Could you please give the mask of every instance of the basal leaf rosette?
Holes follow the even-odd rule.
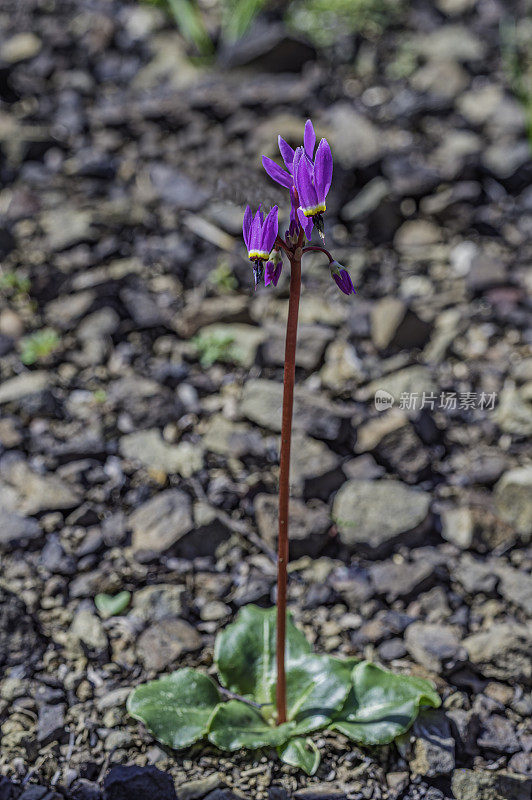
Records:
[[[352,670],[352,688],[341,711],[334,716],[331,729],[339,731],[358,744],[367,745],[380,745],[390,743],[399,735],[407,731],[414,721],[421,706],[440,707],[441,700],[429,682],[420,678],[395,674],[387,671],[369,662],[361,662]]]
[[[275,725],[276,641],[276,609],[264,609],[251,605],[242,610],[235,621],[220,634],[216,642],[215,655],[218,671],[222,682],[229,690],[257,703],[261,708],[250,707],[241,701],[233,701],[217,708],[209,724],[209,740],[222,749],[235,750],[242,747],[280,746],[289,739],[327,726],[345,701],[350,688],[351,664],[329,656],[313,654],[309,643],[288,616],[286,634],[286,664],[287,722],[282,725]]]
[[[215,684],[208,676],[189,668],[183,668],[166,676],[139,686],[128,696],[127,709],[130,715],[144,723],[148,730],[161,742],[176,749],[185,748],[206,736],[211,716],[221,700],[220,692]]]

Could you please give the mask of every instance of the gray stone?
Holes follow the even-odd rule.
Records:
[[[345,483],[340,489],[334,501],[333,510],[333,518],[337,525],[341,542],[351,548],[356,549],[360,546],[379,552],[391,549],[398,541],[414,539],[427,522],[431,498],[429,494],[409,487],[397,481],[383,479],[374,481],[360,480],[352,480]]]
[[[485,44],[464,25],[458,24],[449,24],[447,25],[440,25],[433,31],[429,33],[417,34],[409,39],[409,46],[413,52],[424,57],[427,61],[447,62],[451,61],[462,62],[476,61],[482,58],[485,52]]]
[[[178,616],[183,612],[183,595],[186,587],[169,584],[156,584],[139,590],[134,593],[132,603],[132,608],[129,616],[135,617],[144,622],[154,622]]]
[[[342,211],[342,215],[346,220],[355,221],[364,218],[378,207],[385,198],[389,196],[391,189],[390,183],[382,177],[376,177],[370,181],[358,192],[356,196],[343,207]]]
[[[88,609],[83,608],[76,613],[68,633],[68,641],[76,647],[80,645],[99,654],[108,648],[108,641],[107,636],[100,620],[93,612]]]
[[[295,431],[292,438],[290,466],[290,479],[291,491],[294,496],[302,496],[306,498],[318,498],[327,500],[332,492],[338,488],[344,480],[340,466],[340,458],[324,443],[310,437],[300,431]]]
[[[460,643],[455,629],[446,625],[430,623],[414,622],[407,629],[405,635],[405,643],[408,651],[417,662],[429,670],[439,673],[445,668],[453,666],[457,659],[461,660],[462,655]]]
[[[66,706],[60,703],[55,705],[42,705],[39,709],[37,736],[37,740],[41,745],[45,745],[51,742],[60,740],[65,735],[65,718]]]
[[[319,374],[323,384],[336,392],[344,393],[351,383],[360,383],[363,373],[362,362],[353,346],[349,343],[340,339],[335,339],[327,348],[325,356],[325,362]]]
[[[96,299],[96,294],[92,291],[88,290],[73,294],[61,296],[46,305],[45,313],[47,322],[57,328],[66,329],[70,330],[74,323],[84,315],[86,311],[90,308]]]
[[[56,475],[46,474],[42,475],[33,470],[23,459],[17,457],[11,458],[5,456],[0,463],[0,506],[9,511],[14,511],[23,515],[31,515],[46,511],[69,509],[73,508],[79,504],[82,490],[77,486],[68,484]]]
[[[329,140],[337,161],[348,171],[356,167],[363,167],[375,162],[385,153],[386,144],[383,135],[368,118],[355,110],[351,104],[340,102],[330,107],[327,116],[327,122],[330,126]],[[358,131],[355,138],[352,134],[354,130]]]
[[[532,532],[532,466],[528,466],[511,470],[503,474],[495,487],[494,494],[495,503],[499,516],[508,523],[520,534],[530,539]]]
[[[27,372],[2,382],[0,386],[0,404],[16,401],[33,394],[39,393],[51,385],[51,374],[42,370],[37,370],[32,372]]]
[[[439,244],[442,240],[442,232],[440,228],[431,221],[421,220],[409,220],[403,223],[395,235],[394,242],[399,251],[407,255],[417,256],[421,255],[426,256],[426,248],[432,245]]]
[[[42,42],[33,32],[21,32],[12,36],[4,41],[0,48],[0,60],[11,64],[30,59],[37,55],[40,51],[42,47]]]
[[[133,532],[132,543],[133,551],[147,550],[161,553],[166,551],[192,529],[193,525],[190,497],[182,491],[175,489],[169,489],[153,497],[142,505],[131,514],[129,522]]]
[[[463,800],[530,800],[532,789],[532,778],[522,775],[506,772],[499,772],[483,770],[456,769],[451,780],[451,785],[454,796]]]
[[[160,621],[150,626],[142,633],[137,642],[137,654],[145,669],[158,672],[172,665],[181,655],[198,650],[202,644],[201,636],[191,625],[182,619],[175,618]]]
[[[474,520],[470,508],[448,508],[442,510],[441,514],[442,530],[442,537],[446,540],[456,545],[462,549],[467,549],[473,544],[474,526]]]
[[[41,224],[47,236],[48,245],[52,251],[60,251],[85,241],[93,241],[96,237],[97,233],[93,225],[92,217],[90,211],[71,208],[66,204],[59,208],[43,212],[40,219]]]
[[[232,421],[222,414],[216,414],[209,418],[206,424],[203,439],[203,446],[207,451],[234,458],[241,458],[247,455],[259,456],[264,455],[265,447],[263,439],[259,432],[246,423]]]
[[[506,681],[529,681],[532,677],[532,663],[530,659],[530,653],[532,649],[532,631],[530,626],[514,623],[494,623],[488,629],[471,635],[463,641],[463,645],[467,652],[471,663],[486,677]]]
[[[496,420],[500,427],[505,433],[509,433],[521,437],[532,436],[532,402],[521,393],[521,391],[512,386],[506,386],[501,393],[495,415]]]
[[[521,748],[519,740],[516,734],[514,725],[508,718],[495,714],[482,721],[482,725],[478,741],[478,745],[483,749],[500,753],[512,754],[518,752]]]
[[[419,410],[420,402],[423,392],[427,394],[437,391],[438,387],[427,368],[420,365],[414,365],[382,376],[374,380],[357,392],[356,397],[361,400],[372,400],[379,389],[391,394],[395,404],[400,404],[402,394],[408,395],[413,394],[417,400],[417,409]]]
[[[293,424],[295,430],[302,430],[317,438],[334,441],[343,439],[348,428],[347,413],[344,408],[330,402],[326,397],[299,387],[295,394]],[[241,411],[247,418],[261,426],[280,433],[281,427],[281,417],[283,386],[278,382],[260,379],[247,381],[244,387],[240,407]]]
[[[225,295],[220,297],[204,298],[193,297],[187,298],[183,311],[179,314],[175,324],[177,332],[185,338],[192,337],[200,328],[216,323],[249,322],[249,298],[244,295],[229,296]]]
[[[158,429],[149,429],[131,433],[121,437],[119,445],[121,454],[127,458],[138,462],[148,469],[156,470],[166,474],[176,473],[187,479],[203,468],[203,452],[201,446],[185,441],[176,445],[170,444],[164,441]]]
[[[410,761],[410,768],[413,773],[428,777],[434,777],[451,773],[455,766],[455,744],[449,721],[443,711],[434,709],[423,709],[415,722],[411,733],[416,737],[413,748],[413,757]]]
[[[316,557],[324,547],[328,538],[327,534],[331,525],[331,521],[328,507],[315,501],[312,506],[306,505],[293,497],[290,501],[290,558],[297,559],[306,555],[312,557]],[[255,499],[255,516],[260,535],[270,548],[276,550],[277,544],[278,518],[278,496],[263,494],[258,494]]]
[[[333,339],[335,334],[334,329],[320,325],[301,324],[298,330],[298,346],[296,352],[296,366],[309,371],[315,370],[321,363],[326,346]],[[277,325],[268,335],[262,349],[265,364],[284,365],[285,345],[285,334]]]
[[[478,560],[464,553],[453,571],[453,578],[459,582],[468,594],[473,595],[481,593],[490,594],[493,592],[497,583],[497,577],[491,567],[484,562]]]
[[[15,512],[4,509],[0,506],[0,546],[5,546],[10,545],[15,547],[34,539],[38,539],[42,534],[41,528],[37,520],[19,515]],[[0,504],[1,502],[1,491],[0,493]]]
[[[391,561],[386,561],[370,566],[370,573],[371,579],[377,595],[385,595],[387,603],[392,603],[399,598],[407,597],[413,593],[418,593],[427,589],[435,570],[430,564],[423,561],[411,563],[404,562],[398,563]]]

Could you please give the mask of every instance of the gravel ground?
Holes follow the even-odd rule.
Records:
[[[153,791],[135,788],[136,773],[116,771],[116,765],[154,766],[172,777],[180,800],[241,798],[315,800],[530,800],[532,787],[531,674],[532,389],[531,316],[532,165],[524,111],[510,90],[500,51],[500,20],[523,15],[526,3],[462,0],[409,3],[402,20],[376,40],[354,37],[328,54],[316,51],[272,23],[258,26],[250,46],[236,45],[215,68],[190,63],[173,25],[156,8],[129,3],[4,0],[0,10],[0,762],[1,800],[128,800]],[[274,155],[277,133],[297,143],[308,115],[334,148],[335,174],[327,222],[327,244],[351,270],[358,296],[341,297],[319,256],[305,262],[297,372],[290,603],[296,621],[320,650],[361,657],[434,681],[444,700],[441,710],[424,713],[397,745],[362,752],[341,736],[315,735],[324,755],[318,774],[309,779],[266,752],[226,756],[203,744],[181,754],[161,748],[124,711],[129,687],[179,666],[212,667],[214,636],[242,605],[274,603],[275,500],[287,278],[274,290],[251,291],[252,275],[239,234],[244,204],[283,199],[260,169],[259,153]],[[93,605],[96,594],[130,590],[132,604],[118,616],[104,618]],[[160,784],[152,797],[173,797]]]

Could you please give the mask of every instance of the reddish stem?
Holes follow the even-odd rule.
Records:
[[[277,634],[276,645],[277,667],[276,701],[277,709],[277,725],[286,722],[286,687],[285,664],[287,575],[287,566],[289,555],[288,525],[289,519],[289,478],[291,439],[295,374],[295,363],[298,317],[301,282],[301,246],[296,246],[291,261],[290,289],[285,348],[284,380],[280,460],[279,491],[278,565],[277,586]]]
[[[328,258],[330,264],[334,260],[330,252],[326,248],[319,246],[311,245],[303,248],[301,253],[305,253],[311,251],[318,251],[324,253]]]

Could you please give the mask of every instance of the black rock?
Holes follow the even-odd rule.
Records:
[[[156,800],[177,800],[175,789],[171,776],[159,770],[153,765],[143,767],[132,765],[119,765],[111,768],[104,779],[103,792],[105,800]]]
[[[8,778],[4,776],[0,776],[0,800],[15,800],[19,797],[20,787],[12,783]]]
[[[41,635],[32,617],[28,614],[23,600],[12,593],[0,587],[0,668],[38,660],[44,649],[44,639]]]
[[[70,796],[69,800],[101,800],[102,795],[100,789],[96,783],[85,779],[80,779],[70,788]]]

